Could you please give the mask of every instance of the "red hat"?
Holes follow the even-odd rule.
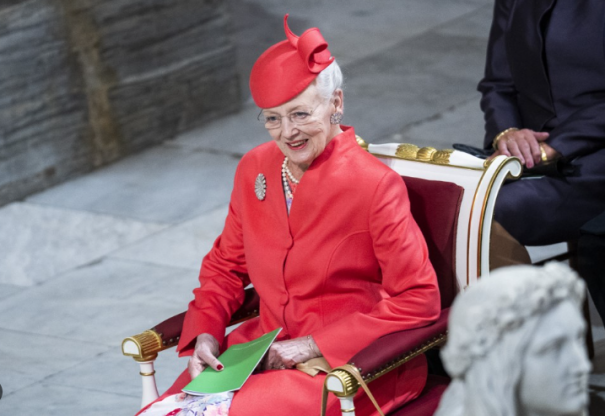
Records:
[[[332,63],[334,59],[328,49],[328,45],[317,28],[311,28],[307,30],[299,37],[293,34],[287,24],[288,13],[284,18],[284,28],[287,39],[272,46],[263,53],[254,64],[250,77],[250,87],[253,100],[261,108],[269,108],[278,106],[287,102],[305,90],[310,83],[316,78],[319,73]]]

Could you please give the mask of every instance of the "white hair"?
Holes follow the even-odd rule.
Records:
[[[319,93],[321,97],[327,100],[331,98],[334,92],[338,89],[342,89],[343,83],[343,75],[341,70],[339,66],[335,60],[330,65],[320,72],[315,80],[316,85]]]

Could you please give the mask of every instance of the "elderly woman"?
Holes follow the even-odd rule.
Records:
[[[543,268],[520,266],[500,269],[471,287],[454,302],[450,316],[448,342],[442,353],[445,366],[453,380],[443,396],[436,416],[582,416],[588,403],[588,376],[591,367],[587,357],[584,341],[585,324],[580,311],[585,290],[583,282],[566,266],[558,263],[549,263]]]
[[[243,157],[238,167],[224,231],[203,261],[194,301],[190,303],[178,348],[181,355],[191,355],[188,368],[163,397],[177,393],[207,365],[220,372],[223,368],[216,355],[231,345],[249,341],[279,327],[283,328],[262,366],[233,396],[229,411],[231,415],[282,415],[287,411],[303,414],[319,413],[324,375],[311,376],[295,369],[295,365],[321,356],[333,367],[345,364],[353,355],[381,336],[391,332],[425,325],[438,318],[440,307],[438,287],[423,237],[410,213],[406,188],[401,178],[357,145],[354,129],[340,124],[344,108],[341,72],[318,29],[312,28],[297,38],[287,26],[286,17],[284,23],[287,39],[271,47],[260,56],[251,71],[250,86],[254,101],[262,109],[259,118],[273,140],[254,149]],[[372,385],[377,399],[385,411],[418,396],[425,384],[427,369],[425,358],[420,356]],[[260,297],[260,316],[243,324],[225,338],[226,324],[244,300],[244,288],[252,282]],[[360,414],[373,415],[368,397],[360,395],[355,403]],[[339,404],[334,400],[329,403],[328,415],[339,414]]]

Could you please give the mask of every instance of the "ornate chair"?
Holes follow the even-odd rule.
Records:
[[[324,397],[333,392],[340,400],[343,414],[354,415],[353,398],[359,388],[420,354],[445,342],[449,307],[457,293],[475,282],[480,275],[489,273],[489,244],[494,203],[501,185],[505,179],[519,177],[522,167],[516,158],[497,157],[487,165],[483,160],[458,151],[423,148],[407,144],[394,144],[368,145],[358,137],[359,144],[402,176],[408,188],[412,214],[422,230],[428,245],[430,258],[437,272],[442,299],[442,313],[438,321],[426,327],[393,333],[379,339],[351,359],[348,365],[335,369],[325,377]],[[185,313],[181,313],[149,330],[124,340],[122,346],[124,355],[132,356],[140,364],[143,383],[143,406],[156,399],[158,395],[154,375],[153,363],[159,351],[177,345]],[[429,376],[426,388],[418,399],[389,414],[432,415],[449,380],[443,377]],[[258,315],[258,297],[254,289],[246,289],[246,300],[230,323],[234,324]]]

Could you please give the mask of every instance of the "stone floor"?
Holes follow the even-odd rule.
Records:
[[[136,363],[120,354],[121,340],[185,309],[196,283],[199,262],[222,228],[234,171],[241,154],[270,138],[256,120],[257,111],[244,88],[242,98],[245,103],[240,112],[100,170],[0,209],[0,316],[0,383],[5,391],[0,403],[0,414],[87,415],[133,415],[139,407],[140,383]],[[493,0],[384,0],[378,3],[361,0],[230,0],[233,10],[243,86],[253,61],[267,45],[283,38],[281,23],[284,12],[291,13],[291,26],[297,34],[311,26],[319,26],[346,73],[345,123],[354,124],[358,134],[370,142],[404,141],[447,148],[454,142],[479,144],[483,132],[476,85],[481,76]],[[597,350],[591,382],[592,400],[590,415],[605,415],[605,332],[599,317],[593,316]],[[186,364],[169,351],[157,360],[159,389],[164,390]]]

